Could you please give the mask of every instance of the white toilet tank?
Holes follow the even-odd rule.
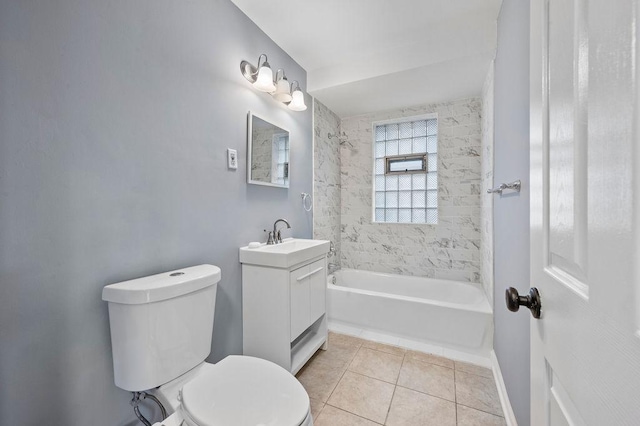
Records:
[[[109,285],[103,288],[102,299],[108,302],[115,381],[117,386],[128,391],[141,391],[151,389],[173,380],[204,361],[210,354],[217,285],[221,277],[221,270],[216,266],[206,264]]]

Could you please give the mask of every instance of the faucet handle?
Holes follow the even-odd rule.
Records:
[[[278,230],[275,235],[274,238],[276,243],[282,243],[281,232],[282,231]]]
[[[266,244],[269,245],[273,245],[277,242],[274,239],[274,233],[271,231],[267,231],[265,228],[264,232],[268,232],[268,236]]]

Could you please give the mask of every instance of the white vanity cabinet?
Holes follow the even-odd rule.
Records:
[[[292,342],[297,338],[311,325],[325,313],[326,295],[326,277],[325,260],[324,258],[291,271],[290,276],[290,299],[291,315],[290,338]]]
[[[319,348],[326,348],[327,337],[326,296],[327,274],[326,253],[288,267],[276,267],[242,263],[243,337],[243,355],[254,356],[273,361],[294,374],[304,365]]]

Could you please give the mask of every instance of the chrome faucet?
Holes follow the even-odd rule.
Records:
[[[275,244],[282,243],[281,232],[281,231],[277,229],[277,225],[279,222],[283,222],[287,225],[287,229],[290,229],[291,227],[287,220],[283,219],[279,219],[275,221],[273,229],[273,236],[274,242]]]
[[[269,245],[274,245],[275,243],[273,233],[272,231],[267,231],[265,228],[264,232],[268,232],[268,238],[266,244]]]

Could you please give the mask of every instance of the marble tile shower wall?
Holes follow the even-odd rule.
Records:
[[[272,153],[273,149],[273,139],[274,131],[271,129],[257,129],[253,131],[252,155],[252,159],[251,163],[252,171],[251,175],[252,179],[264,182],[271,182]]]
[[[340,142],[338,137],[340,130],[340,120],[338,116],[317,100],[314,100],[314,200],[313,231],[314,238],[333,241],[336,249],[336,256],[330,257],[329,262],[339,264],[341,247],[340,236],[341,193],[340,188]]]
[[[482,163],[481,167],[482,171],[482,189],[493,187],[493,146],[494,144],[493,133],[494,80],[494,68],[492,63],[483,86],[482,95]],[[493,214],[493,209],[494,195],[481,190],[482,196],[482,221],[481,230],[482,266],[481,271],[483,287],[490,303],[493,308],[494,269]]]
[[[407,108],[342,119],[341,130],[347,140],[340,149],[341,195],[341,267],[347,268],[476,282],[481,280],[481,109],[482,103],[480,97]],[[438,146],[438,206],[439,220],[437,225],[385,224],[372,222],[372,122],[437,112],[439,125]]]

